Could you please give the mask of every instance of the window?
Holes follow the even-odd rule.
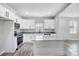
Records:
[[[70,34],[76,34],[77,32],[77,22],[75,21],[69,21],[69,30]]]

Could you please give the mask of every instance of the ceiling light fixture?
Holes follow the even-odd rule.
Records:
[[[29,12],[25,12],[25,14],[29,14]]]
[[[51,12],[48,12],[48,14],[51,14]]]

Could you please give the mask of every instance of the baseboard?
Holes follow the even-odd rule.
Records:
[[[4,51],[3,50],[0,54],[1,55],[6,52]]]

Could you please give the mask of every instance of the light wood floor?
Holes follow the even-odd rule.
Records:
[[[33,50],[32,52],[33,48],[33,44],[31,43],[23,43],[19,45],[13,56],[32,56],[33,54]]]

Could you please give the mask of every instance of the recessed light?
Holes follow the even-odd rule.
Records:
[[[51,14],[51,12],[48,12],[48,14]]]
[[[25,14],[29,14],[29,12],[25,12]]]

